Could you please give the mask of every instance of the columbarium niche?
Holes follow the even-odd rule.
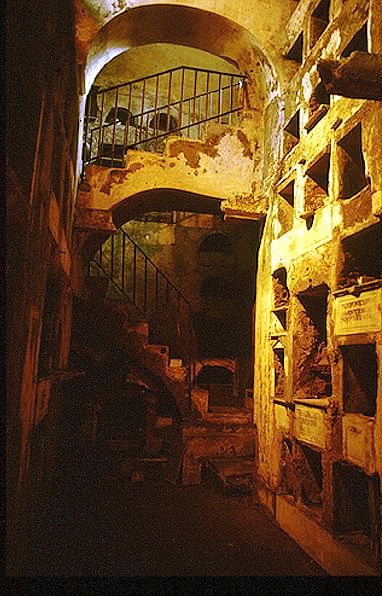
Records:
[[[352,130],[345,135],[342,139],[338,141],[337,149],[339,169],[339,199],[348,199],[356,195],[367,186],[368,182],[366,177],[365,162],[362,149],[362,130],[361,123],[358,123]]]
[[[309,132],[319,121],[326,114],[329,109],[330,105],[330,96],[325,87],[324,83],[319,83],[313,92],[311,96],[309,101],[308,116],[308,120],[305,125],[305,129]]]
[[[333,475],[334,483],[333,487],[334,509],[334,530],[342,539],[365,554],[372,549],[377,559],[380,548],[377,539],[379,523],[380,491],[378,477],[374,475],[369,476],[356,466],[341,462],[335,462],[333,468]]]
[[[301,492],[301,501],[305,506],[316,509],[321,509],[322,505],[323,473],[322,470],[322,461],[321,452],[313,449],[306,445],[298,443],[300,472]]]
[[[288,154],[298,143],[300,138],[300,110],[297,110],[295,114],[293,115],[284,128],[283,142],[284,150],[284,155]]]
[[[311,16],[310,23],[310,27],[309,44],[311,50],[318,40],[329,24],[329,20],[330,0],[321,0],[321,1],[313,12]]]
[[[323,398],[331,395],[331,371],[328,357],[326,325],[326,319],[328,287],[324,285],[299,293],[296,308],[296,320],[293,337],[294,366],[293,375],[294,398]]]
[[[341,55],[342,58],[348,58],[352,52],[359,51],[366,52],[368,51],[367,28],[367,23],[365,23],[355,34],[342,52]]]
[[[343,410],[347,413],[358,413],[368,416],[375,416],[376,409],[377,387],[377,365],[376,348],[375,344],[357,344],[351,345],[341,346],[341,350],[343,359]]]
[[[328,149],[306,169],[304,200],[304,209],[301,217],[306,218],[306,219],[318,209],[322,207],[329,194],[329,179],[330,153]]]
[[[305,444],[298,441],[292,441],[285,437],[282,442],[281,447],[281,467],[280,488],[281,492],[291,497],[302,505],[309,508],[312,513],[321,516],[322,506],[323,477],[322,460],[321,452]]]
[[[365,231],[345,239],[342,244],[343,262],[342,269],[339,276],[339,286],[340,288],[382,279],[382,223],[371,227]]]
[[[273,394],[274,397],[283,399],[285,395],[285,340],[287,329],[287,315],[289,304],[289,291],[287,285],[287,273],[285,268],[280,268],[273,273],[272,278],[273,291],[272,328],[272,332],[271,336],[274,341],[272,348],[273,348],[274,389]]]
[[[278,190],[279,199],[278,204],[278,222],[280,227],[279,236],[280,236],[292,229],[293,225],[294,215],[295,191],[295,179],[290,180],[290,179],[281,184]]]
[[[303,44],[304,46],[303,32],[301,32],[298,36],[286,55],[287,58],[299,64],[302,64],[303,58]]]

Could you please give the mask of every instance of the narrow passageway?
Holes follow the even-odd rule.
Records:
[[[141,482],[133,483],[126,479],[98,479],[86,487],[67,487],[67,495],[57,499],[56,513],[39,544],[34,544],[34,561],[29,561],[30,571],[24,574],[40,576],[205,576],[318,576],[327,574],[256,505],[250,495],[224,493],[211,477],[205,476],[202,485],[191,487],[173,486],[158,477],[146,478]]]

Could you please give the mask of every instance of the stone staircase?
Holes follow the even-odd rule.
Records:
[[[172,358],[168,346],[149,342],[149,322],[135,319],[130,304],[108,300],[105,281],[100,278],[91,278],[89,282],[91,289],[92,301],[96,303],[98,314],[103,311],[105,329],[113,319],[113,340],[123,347],[125,353],[161,379],[177,403],[182,419],[181,438],[183,443],[181,460],[174,466],[174,480],[178,475],[175,469],[181,469],[182,485],[192,485],[201,483],[203,469],[208,469],[219,479],[225,488],[237,488],[250,490],[255,467],[255,433],[253,423],[253,411],[249,407],[231,406],[210,406],[208,389],[192,387],[190,401],[189,366],[184,366],[181,360]]]
[[[207,469],[219,479],[225,489],[234,489],[250,490],[253,480],[255,468],[255,430],[253,424],[253,410],[247,407],[219,406],[209,406],[207,389],[193,388],[192,393],[192,404],[196,419],[194,423],[183,427],[183,439],[185,447],[183,462],[182,479],[184,485],[192,485],[201,483],[203,469]]]

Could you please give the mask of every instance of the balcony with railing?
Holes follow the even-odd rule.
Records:
[[[234,126],[239,123],[239,113],[243,107],[245,79],[240,75],[183,66],[104,89],[93,87],[88,97],[86,108],[83,153],[83,165],[94,164],[109,167],[124,167],[124,157],[129,150],[163,152],[166,140],[170,135],[182,138],[199,139],[205,137],[207,125],[211,123],[219,123]]]

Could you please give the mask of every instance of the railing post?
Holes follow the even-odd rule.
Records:
[[[184,90],[184,86],[185,70],[183,66],[182,68],[181,82],[180,91],[180,95],[179,116],[179,128],[183,127],[182,126],[183,116],[183,108]]]
[[[166,280],[166,330],[167,342],[169,339],[169,284],[167,278]]]
[[[205,112],[205,116],[206,120],[208,119],[209,107],[209,82],[210,74],[208,71],[206,78],[206,95]]]
[[[137,253],[137,248],[135,244],[134,243],[133,258],[133,272],[132,286],[133,304],[136,305],[136,273]]]
[[[98,149],[98,153],[97,158],[98,158],[102,157],[102,153],[103,135],[103,122],[104,102],[104,98],[105,94],[106,93],[102,92],[101,106],[100,121],[99,128]]]
[[[232,124],[232,119],[233,101],[233,76],[231,76],[230,87],[230,110],[229,119],[229,123]]]
[[[194,123],[195,119],[196,105],[197,85],[197,76],[198,72],[195,68],[194,83],[193,104],[193,109],[192,120]]]
[[[114,280],[114,235],[112,235],[111,238],[111,248],[110,267],[110,275],[112,280]]]
[[[168,87],[167,106],[167,115],[166,128],[166,132],[169,132],[170,128],[170,111],[172,84],[172,71],[170,71],[169,76]]]
[[[147,266],[148,262],[146,257],[144,254],[144,312],[147,313],[147,291],[148,287],[147,272]]]
[[[155,271],[155,309],[157,312],[158,304],[158,269],[156,266]]]
[[[221,113],[222,109],[221,104],[222,99],[221,90],[221,82],[222,78],[221,74],[219,74],[218,85],[218,121],[220,124],[221,120]]]
[[[144,79],[143,82],[142,96],[141,109],[140,128],[139,139],[141,142],[142,138],[143,118],[145,100],[146,88],[146,79]]]
[[[121,251],[122,257],[122,272],[121,277],[122,289],[124,293],[125,291],[125,249],[126,239],[124,234],[122,234],[122,247]]]
[[[84,175],[84,171],[86,159],[86,153],[88,138],[88,125],[90,116],[91,100],[91,90],[89,94],[88,93],[86,108],[87,106],[87,114],[85,113],[84,139],[82,155],[82,175]],[[89,149],[89,159],[91,159],[91,140],[90,138]],[[91,138],[91,134],[90,132],[90,136]]]
[[[114,166],[115,148],[115,144],[116,126],[118,118],[118,104],[119,90],[117,87],[115,95],[114,120],[113,124],[112,141],[111,153],[112,161],[112,166]]]

